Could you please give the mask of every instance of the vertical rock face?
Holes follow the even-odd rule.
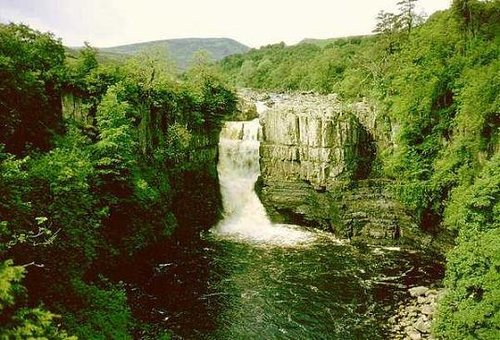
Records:
[[[400,243],[409,243],[418,238],[418,227],[391,193],[391,181],[368,179],[371,171],[371,164],[375,157],[377,148],[373,138],[377,138],[378,146],[387,144],[390,139],[382,135],[385,127],[381,127],[375,112],[362,103],[348,106],[339,102],[335,95],[323,96],[311,94],[272,95],[264,100],[268,108],[259,115],[263,131],[260,149],[261,178],[257,189],[269,215],[273,221],[306,225],[332,231],[341,237],[364,239],[376,243],[389,244],[396,240]]]
[[[265,181],[278,180],[284,181],[302,180],[310,183],[317,188],[325,188],[338,179],[349,177],[355,172],[357,164],[357,153],[360,141],[360,125],[352,114],[342,111],[342,105],[332,96],[302,95],[292,98],[286,98],[280,101],[266,111],[261,118],[261,123],[263,127],[263,140],[261,146],[261,167],[262,175]]]
[[[171,181],[173,195],[172,200],[172,210],[180,228],[176,231],[178,236],[182,235],[189,238],[203,230],[207,230],[215,224],[220,217],[222,209],[222,204],[217,173],[218,145],[219,133],[217,130],[210,133],[194,133],[190,142],[189,151],[185,153],[172,170]]]

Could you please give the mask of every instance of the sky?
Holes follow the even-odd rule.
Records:
[[[95,47],[106,47],[153,40],[193,37],[223,37],[232,38],[251,47],[255,47],[283,41],[288,44],[294,44],[305,38],[328,38],[355,35],[370,34],[375,25],[377,13],[381,10],[396,11],[396,0],[214,0],[30,0],[0,0],[0,22],[22,22],[38,30],[52,32],[68,46],[81,46],[85,40]],[[419,0],[417,4],[417,13],[423,11],[429,15],[436,11],[448,8],[452,0]]]

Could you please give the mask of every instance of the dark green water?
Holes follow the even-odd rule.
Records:
[[[432,258],[426,258],[421,254],[396,251],[386,251],[371,247],[361,248],[338,244],[327,239],[296,247],[261,246],[220,239],[208,234],[201,240],[160,246],[147,252],[130,267],[124,278],[129,284],[130,298],[133,303],[136,316],[160,329],[169,329],[175,334],[173,338],[199,339],[385,339],[384,322],[391,314],[394,304],[406,297],[406,289],[412,286],[436,282],[442,275],[442,267]]]
[[[255,183],[260,173],[259,139],[260,121],[256,119],[248,122],[226,122],[220,135],[218,172],[225,214],[223,220],[200,238],[194,235],[150,249],[119,270],[121,277],[127,284],[135,316],[158,330],[170,330],[177,339],[385,339],[385,320],[392,315],[395,304],[406,296],[406,289],[411,286],[431,283],[442,277],[442,269],[433,258],[420,254],[366,247],[362,248],[340,244],[329,235],[294,227],[272,224],[254,190]],[[222,237],[240,237],[241,242]],[[255,242],[273,243],[273,246]],[[139,331],[138,338],[144,337]]]

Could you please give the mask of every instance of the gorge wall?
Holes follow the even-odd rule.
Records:
[[[263,100],[265,109],[260,116],[263,133],[260,150],[261,162],[261,176],[257,190],[272,221],[307,225],[331,231],[339,236],[383,244],[410,243],[421,237],[418,226],[413,218],[395,198],[391,188],[391,181],[383,179],[373,179],[372,168],[378,148],[389,143],[390,137],[382,137],[380,123],[374,113],[361,103],[348,106],[338,101],[335,95],[324,96],[309,94],[279,95],[254,98]]]
[[[218,145],[220,128],[215,128],[209,131],[180,131],[190,136],[180,143],[175,141],[168,142],[175,145],[163,161],[157,161],[148,155],[152,153],[152,147],[158,140],[167,138],[170,132],[161,125],[159,117],[160,113],[153,113],[145,106],[140,112],[141,120],[136,120],[134,130],[138,137],[138,146],[150,163],[143,166],[149,171],[160,171],[168,176],[168,188],[164,188],[164,184],[158,184],[164,192],[161,199],[162,205],[152,215],[159,214],[169,232],[174,232],[179,236],[188,238],[202,230],[207,230],[215,224],[221,218],[222,204],[217,173]],[[70,93],[65,93],[62,98],[62,105],[64,118],[75,122],[92,138],[97,138],[93,124],[95,117],[95,110],[91,110],[88,105],[84,104],[81,98]],[[152,222],[147,220],[140,223],[144,225]],[[133,215],[132,211],[126,211],[125,215]]]
[[[263,128],[263,142],[261,147],[262,167],[262,176],[268,180],[276,179],[283,180],[304,180],[316,188],[327,188],[340,179],[364,176],[359,170],[363,168],[368,169],[370,160],[365,157],[362,149],[370,146],[369,136],[359,123],[355,116],[344,111],[341,103],[337,102],[334,96],[299,95],[301,96],[282,98],[266,111],[261,120]]]
[[[208,134],[195,134],[191,141],[190,149],[179,163],[184,166],[171,174],[171,184],[174,190],[175,194],[172,200],[172,210],[180,227],[178,231],[182,236],[190,237],[194,234],[198,234],[202,230],[207,230],[217,223],[221,216],[222,210],[222,201],[217,170],[219,131],[216,130]]]

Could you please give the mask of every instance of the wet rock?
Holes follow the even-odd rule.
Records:
[[[415,329],[419,331],[421,333],[429,333],[431,328],[431,326],[430,322],[426,321],[419,320],[415,325]]]
[[[412,297],[417,297],[425,294],[429,289],[429,288],[422,286],[418,286],[409,289],[409,292]]]
[[[430,305],[426,305],[422,307],[421,312],[425,315],[426,315],[430,316],[434,314],[435,308],[435,307]]]
[[[416,330],[412,330],[407,333],[408,337],[412,340],[417,340],[422,339],[421,333]]]
[[[230,120],[239,121],[246,121],[254,119],[258,117],[257,109],[254,101],[251,100],[242,96],[239,96],[237,104],[237,109],[235,113],[230,119]]]
[[[390,320],[395,320],[395,323],[389,322],[391,338],[397,339],[401,337],[407,339],[433,339],[431,333],[432,319],[437,305],[435,301],[437,297],[443,294],[444,289],[430,289],[421,286],[409,289],[411,299],[407,300],[396,310],[396,314],[390,317]]]

